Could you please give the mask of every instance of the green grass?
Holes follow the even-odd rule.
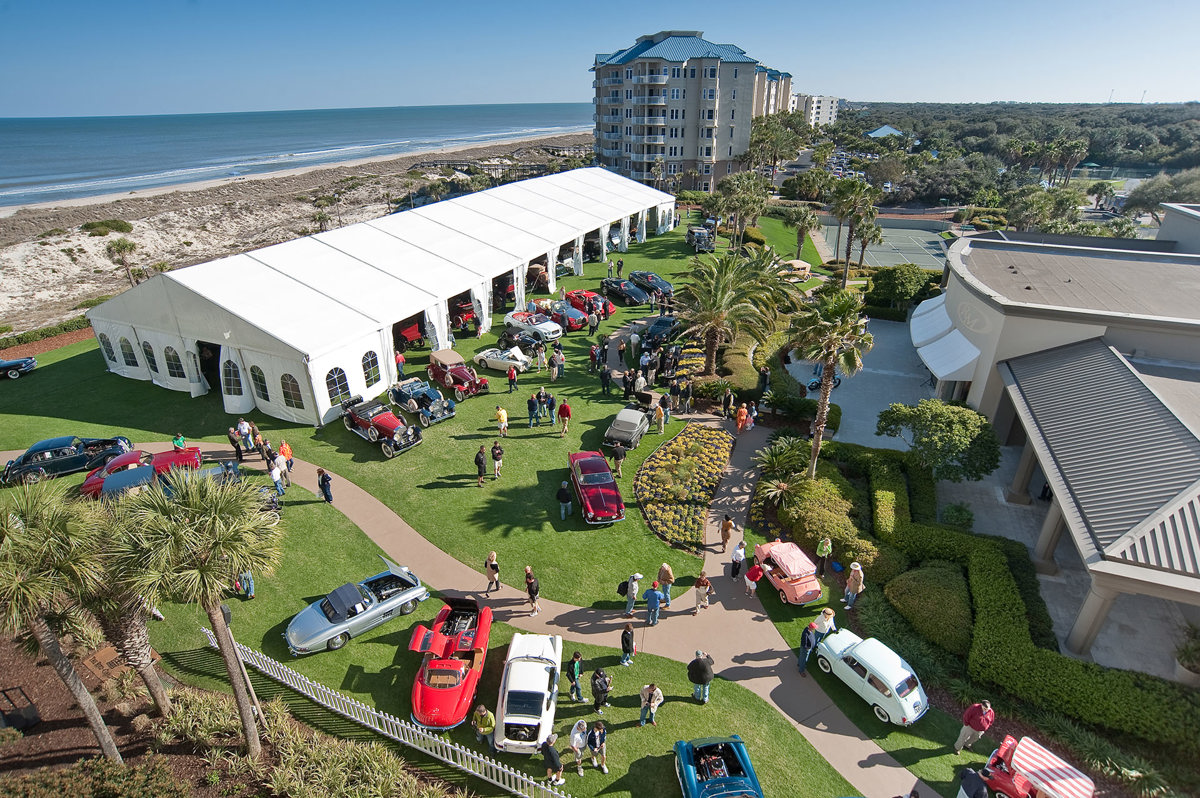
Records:
[[[587,767],[581,780],[567,761],[568,789],[575,795],[670,795],[676,790],[672,750],[675,740],[738,732],[747,741],[756,767],[768,795],[824,796],[853,794],[852,789],[775,709],[745,688],[718,678],[707,707],[693,702],[684,664],[642,653],[632,667],[620,668],[618,649],[567,643],[565,652],[582,651],[587,674],[602,666],[614,677],[614,691],[603,718],[609,731],[609,776]],[[324,652],[296,659],[291,658],[281,636],[291,616],[345,579],[366,577],[382,569],[378,548],[336,510],[295,485],[283,514],[286,533],[282,565],[274,576],[256,578],[257,598],[250,602],[231,595],[232,629],[239,642],[258,649],[307,676],[395,716],[408,719],[411,709],[411,687],[421,657],[407,649],[414,625],[431,622],[442,604],[436,597],[424,602],[412,615],[390,622],[335,652]],[[227,682],[221,660],[207,646],[199,627],[207,624],[203,612],[195,605],[170,605],[161,607],[168,620],[152,625],[152,640],[171,673],[198,686],[221,690]],[[264,699],[283,693],[299,717],[329,733],[362,738],[369,736],[359,728],[257,675],[254,684]],[[498,622],[493,628],[478,699],[494,710],[506,648],[515,628]],[[650,680],[659,684],[667,698],[658,715],[659,727],[637,727],[639,689]],[[564,679],[556,721],[560,750],[565,750],[568,731],[578,718],[597,719],[589,704],[566,702],[567,686]],[[541,759],[501,754],[498,758],[533,775],[544,775]],[[451,739],[478,750],[471,729],[466,725],[450,732]],[[466,786],[485,795],[500,794],[486,784],[472,782]],[[462,778],[437,765],[433,772],[461,785]],[[426,768],[432,764],[400,747],[397,752]]]
[[[782,220],[773,217],[761,216],[758,221],[758,225],[769,245],[784,258],[789,259],[795,257],[795,249],[796,237],[794,229],[787,227]],[[813,272],[828,275],[832,273],[824,264],[813,243],[811,237],[806,235],[800,257],[800,259],[811,265]]]

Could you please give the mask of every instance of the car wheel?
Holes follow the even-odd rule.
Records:
[[[7,372],[7,377],[14,380],[19,378],[21,376],[21,372],[16,369],[9,369]]]
[[[348,431],[354,431],[354,425],[349,415],[343,415],[343,421],[345,426]]]
[[[873,705],[872,709],[876,717],[883,723],[890,723],[891,721],[890,717],[886,711],[879,705]]]
[[[414,399],[410,399],[407,404],[407,410],[411,413],[417,413],[419,409],[417,403]]]
[[[419,348],[425,348],[426,342],[423,337],[416,340],[415,345]]]
[[[454,397],[457,402],[461,402],[465,399],[466,395],[462,388],[456,386],[454,389]]]
[[[379,438],[379,433],[377,429],[373,426],[367,428],[367,435],[368,439],[372,442],[377,442]]]
[[[399,615],[406,615],[412,613],[415,609],[418,603],[414,600],[410,600],[401,605],[398,609]]]
[[[830,662],[824,655],[818,655],[817,660],[817,665],[822,672],[827,674],[831,673],[832,669]]]
[[[627,297],[626,296],[625,301],[626,306],[631,306],[635,304],[633,298],[631,297]]]
[[[393,458],[398,454],[394,447],[390,442],[385,441],[381,447],[382,452],[387,459]]]
[[[426,370],[427,377],[430,381],[434,381],[434,375],[432,367],[427,367]]]
[[[328,650],[333,651],[337,650],[345,646],[349,639],[348,633],[341,633],[327,642],[327,646]]]
[[[430,426],[431,422],[430,418],[427,414],[421,413],[418,417],[421,426],[427,428]]]
[[[786,605],[789,601],[786,594],[784,590],[780,589],[779,592],[779,597],[781,602]]]

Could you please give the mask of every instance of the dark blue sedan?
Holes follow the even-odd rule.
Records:
[[[630,280],[645,291],[658,291],[662,296],[667,297],[673,296],[673,285],[652,271],[633,271],[628,274]]]
[[[6,359],[0,359],[0,374],[4,374],[9,379],[17,379],[24,374],[33,370],[37,365],[36,359],[32,357],[8,360]]]
[[[38,442],[17,458],[8,462],[0,481],[9,484],[37,482],[44,478],[91,470],[105,464],[110,460],[133,449],[130,442],[124,435],[106,439],[99,439],[65,436]]]
[[[764,794],[751,764],[745,744],[737,734],[726,737],[702,738],[690,741],[679,741],[675,744],[676,770],[684,798],[716,798],[720,796],[737,796],[741,798],[764,798]]]
[[[601,293],[607,295],[610,299],[622,301],[629,306],[648,303],[650,297],[644,290],[628,280],[617,278],[603,278],[600,284]]]

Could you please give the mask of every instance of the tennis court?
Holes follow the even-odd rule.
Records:
[[[903,263],[914,263],[926,269],[942,269],[945,262],[937,232],[917,229],[890,228],[882,224],[884,244],[868,246],[864,263],[865,267],[891,266]],[[834,249],[837,242],[837,225],[827,225],[824,231],[830,250]],[[859,246],[856,241],[852,254],[852,261],[857,263],[859,255]],[[839,256],[845,256],[845,227]]]

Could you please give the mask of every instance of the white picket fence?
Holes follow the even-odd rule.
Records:
[[[569,794],[529,775],[430,732],[413,723],[390,715],[331,689],[242,644],[236,643],[238,653],[244,663],[298,692],[331,711],[360,724],[390,739],[425,753],[465,773],[478,777],[515,795],[527,798],[573,798]],[[209,629],[201,627],[211,647],[217,648],[215,636]]]

